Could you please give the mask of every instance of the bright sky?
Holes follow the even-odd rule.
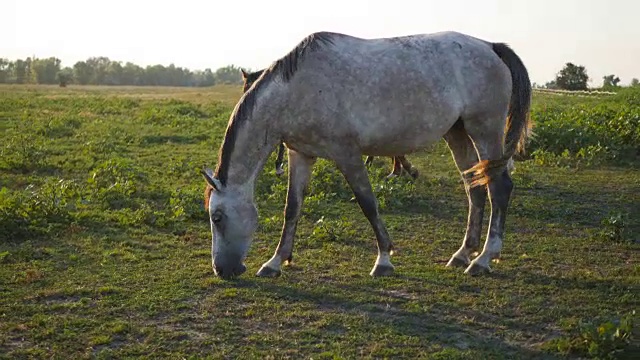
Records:
[[[143,66],[157,64],[182,66],[192,69],[216,68],[231,64],[256,69],[264,67],[287,52],[309,33],[323,30],[344,33],[365,38],[384,37],[453,30],[469,34],[490,41],[509,43],[524,61],[534,82],[543,83],[552,79],[565,63],[570,61],[586,67],[592,85],[601,85],[603,75],[614,73],[627,85],[633,77],[640,78],[640,0],[385,0],[381,1],[343,0],[242,0],[234,1],[212,0],[152,1],[121,0],[2,0],[0,22],[0,56],[13,60],[30,56],[44,57],[57,56],[66,67],[92,56],[106,56],[113,60],[130,61]]]

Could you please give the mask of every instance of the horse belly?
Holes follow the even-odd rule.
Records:
[[[367,155],[388,156],[399,156],[423,149],[437,142],[453,125],[460,117],[463,107],[463,102],[459,97],[446,92],[433,95],[433,90],[419,84],[408,88],[398,87],[391,91],[378,88],[371,96],[371,101],[365,102],[350,111],[350,121],[353,131],[358,134],[358,142],[362,152]]]
[[[441,139],[446,132],[453,126],[457,118],[452,116],[445,118],[440,117],[436,119],[428,116],[418,121],[394,121],[394,126],[383,126],[380,128],[371,128],[360,135],[359,139],[359,143],[361,151],[364,155],[387,156],[398,156],[407,154],[424,149],[432,145]]]

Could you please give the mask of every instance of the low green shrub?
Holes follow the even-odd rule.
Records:
[[[570,330],[571,334],[547,342],[542,346],[545,350],[553,352],[558,352],[564,355],[580,356],[598,359],[637,359],[638,354],[640,354],[640,347],[636,341],[638,336],[634,331],[634,322],[637,321],[635,310],[630,313],[625,315],[617,319],[612,319],[601,321],[581,321]]]

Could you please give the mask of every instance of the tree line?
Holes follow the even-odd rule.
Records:
[[[538,87],[551,89],[572,90],[587,90],[589,78],[585,67],[568,62],[556,75],[555,79],[547,83],[543,86],[538,86],[534,84],[534,87]],[[603,81],[600,89],[607,91],[615,90],[620,87],[620,78],[613,74],[603,76]],[[640,82],[637,78],[633,78],[629,85],[633,87],[640,86]]]
[[[218,84],[242,84],[240,68],[233,65],[226,66],[213,71],[209,69],[193,71],[183,67],[157,65],[142,67],[133,63],[110,60],[108,57],[92,57],[84,61],[78,61],[71,67],[62,67],[61,60],[55,57],[43,58],[30,57],[13,61],[0,57],[0,83],[19,84],[58,84],[64,87],[68,84],[91,85],[122,85],[145,86],[188,86],[197,87],[212,86]]]
[[[239,66],[231,65],[220,68],[215,71],[209,69],[193,71],[182,67],[157,65],[142,67],[130,62],[113,61],[106,57],[92,57],[84,61],[78,61],[71,67],[62,67],[61,60],[55,57],[43,58],[30,57],[13,61],[0,57],[0,83],[21,84],[58,84],[63,87],[68,84],[91,85],[169,86],[205,87],[220,84],[242,84],[242,79]],[[568,90],[587,90],[589,78],[585,67],[568,62],[556,75],[555,79],[542,85],[534,84],[534,87]],[[619,87],[620,78],[612,74],[603,77],[602,90],[614,90]],[[635,77],[631,82],[630,86],[640,86],[639,80]]]

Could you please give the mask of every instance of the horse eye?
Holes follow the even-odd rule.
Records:
[[[214,223],[219,223],[222,219],[222,212],[220,210],[216,210],[213,214],[211,218]]]

